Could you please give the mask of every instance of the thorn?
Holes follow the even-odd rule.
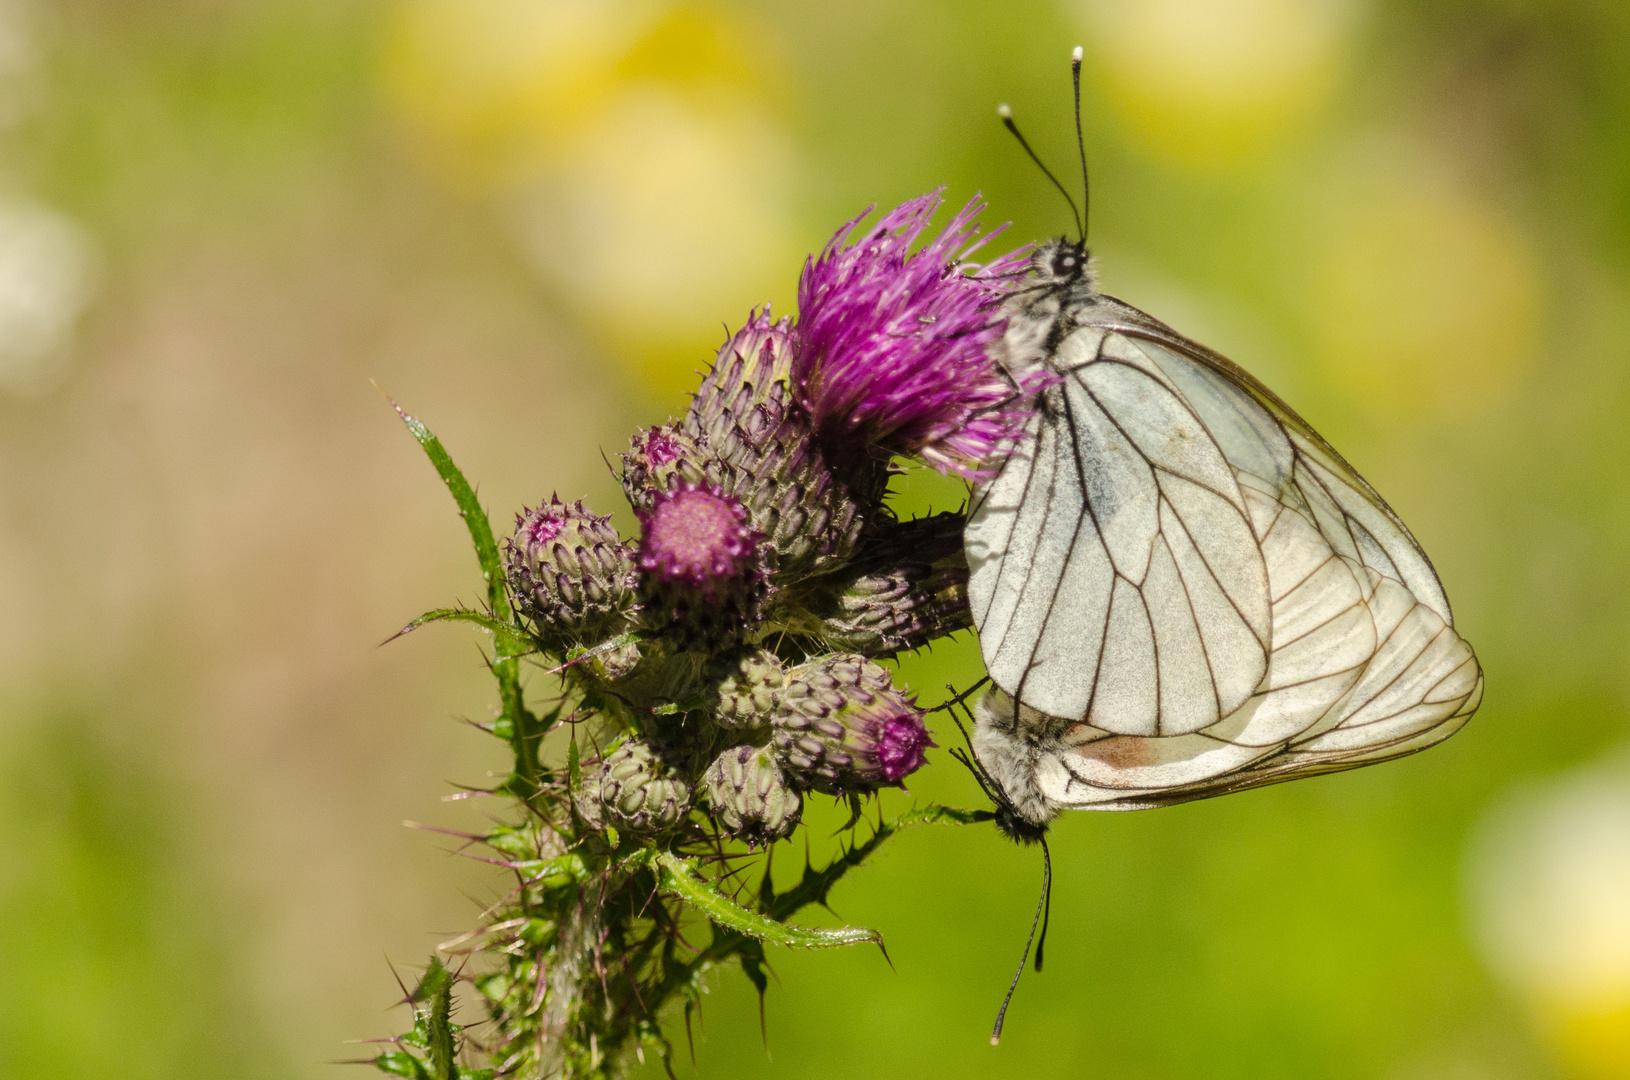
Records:
[[[484,841],[483,837],[446,828],[429,825],[404,818],[403,826],[410,829],[433,832],[445,835],[454,836],[468,841],[475,842]]]
[[[387,965],[390,969],[394,978],[403,994],[403,1000],[395,1004],[411,1004],[412,998],[411,992],[407,991],[398,973],[389,959],[388,954],[385,954]]]

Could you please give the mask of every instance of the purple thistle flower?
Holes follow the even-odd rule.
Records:
[[[686,482],[673,490],[654,493],[650,509],[639,513],[642,530],[639,563],[653,584],[678,588],[714,603],[754,576],[759,535],[748,525],[746,512],[739,500],[713,485],[699,485]]]
[[[636,452],[642,449],[651,466],[660,466],[672,463],[679,458],[682,452],[682,447],[673,433],[661,427],[644,430],[636,435],[635,440]]]
[[[1016,388],[991,360],[987,351],[1001,338],[1006,321],[998,309],[1013,277],[1025,264],[1026,251],[1013,252],[969,274],[963,262],[995,234],[976,240],[975,219],[985,204],[975,197],[917,253],[910,250],[942,202],[939,188],[891,210],[857,242],[847,242],[866,213],[841,227],[819,256],[809,259],[799,285],[800,314],[794,337],[793,376],[802,401],[828,446],[864,445],[888,453],[915,454],[940,471],[975,479],[988,475],[986,462],[1004,445],[1018,436],[1029,413],[1030,387]]]
[[[575,507],[560,502],[557,496],[552,498],[550,503],[541,503],[536,511],[527,511],[517,515],[517,529],[514,540],[515,547],[540,548],[556,538],[565,528]]]

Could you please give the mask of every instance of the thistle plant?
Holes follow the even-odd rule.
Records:
[[[863,799],[906,782],[933,748],[923,708],[879,662],[970,626],[960,513],[899,521],[884,502],[902,457],[972,480],[1023,428],[1025,395],[994,366],[987,353],[1003,332],[1001,304],[1022,254],[975,264],[977,199],[920,246],[940,199],[937,191],[906,203],[861,232],[864,215],[847,224],[803,270],[797,321],[757,311],[725,342],[683,416],[635,434],[619,471],[641,533],[627,538],[581,503],[550,497],[517,513],[514,534],[499,542],[467,479],[423,423],[400,413],[450,490],[467,525],[486,584],[481,605],[431,610],[402,631],[439,621],[471,622],[489,636],[499,706],[483,728],[513,751],[512,772],[487,793],[509,800],[501,825],[469,838],[509,873],[509,885],[470,932],[444,946],[412,993],[416,1025],[370,1061],[386,1073],[422,1079],[614,1076],[650,1053],[672,1058],[666,1028],[681,1010],[687,1027],[710,969],[734,962],[763,995],[767,985],[765,944],[810,949],[883,942],[874,929],[803,927],[794,918],[905,826],[985,820],[990,814],[925,805],[889,820],[779,892],[767,868],[768,849],[798,832],[809,799],[837,798],[861,821]],[[452,1023],[454,993],[477,1000],[487,1019],[465,1032]]]

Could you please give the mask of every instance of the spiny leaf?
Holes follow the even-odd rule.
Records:
[[[526,877],[529,883],[545,888],[577,882],[590,876],[588,865],[581,856],[574,852],[568,852],[552,859],[519,861],[505,864]]]
[[[668,852],[657,852],[654,859],[659,868],[662,889],[688,903],[715,924],[768,943],[798,948],[830,948],[871,942],[883,948],[883,939],[877,931],[858,927],[843,927],[827,929],[791,926],[740,906],[699,875],[693,862]]]
[[[425,1013],[427,1048],[434,1080],[457,1080],[455,1031],[451,1022],[451,1006],[453,977],[438,957],[432,956],[426,972],[414,994],[415,1003],[428,1003]]]
[[[387,399],[419,443],[453,496],[470,533],[484,579],[487,585],[489,607],[500,620],[507,621],[511,616],[504,590],[498,549],[487,514],[480,504],[473,489],[438,439],[421,421],[406,412],[386,394]]]
[[[380,1071],[393,1075],[411,1078],[411,1080],[435,1080],[419,1059],[405,1051],[395,1050],[382,1052],[373,1059],[373,1063]]]
[[[461,516],[466,522],[486,586],[488,606],[496,623],[508,625],[513,616],[506,594],[498,548],[489,520],[473,489],[437,438],[425,425],[384,395],[423,449],[453,496]],[[507,633],[496,638],[492,669],[499,685],[503,719],[507,720],[510,742],[516,758],[517,796],[528,801],[542,786],[543,770],[538,760],[538,720],[526,709],[519,678],[518,657],[532,651],[530,647],[516,648],[521,638]]]
[[[484,613],[466,608],[442,608],[427,612],[411,621],[382,644],[387,644],[425,625],[446,621],[465,621],[476,625],[490,633],[503,644],[506,655],[523,655],[537,650],[518,633],[514,626],[499,621]]]
[[[846,851],[818,871],[807,865],[798,884],[783,893],[775,894],[768,882],[768,866],[765,882],[761,883],[759,906],[771,919],[782,922],[813,902],[824,906],[831,889],[848,871],[861,864],[887,840],[902,830],[929,824],[969,824],[989,820],[992,816],[989,811],[974,811],[931,804],[905,812],[893,821],[880,826],[866,842]]]
[[[896,818],[892,825],[898,831],[923,825],[942,824],[972,824],[992,821],[996,815],[990,810],[972,810],[935,804],[930,804],[907,811]]]
[[[450,991],[453,981],[452,976],[438,956],[432,956],[425,973],[413,993],[411,999],[417,1006],[433,1001],[439,996]]]

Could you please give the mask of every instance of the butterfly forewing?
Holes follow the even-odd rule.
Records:
[[[997,697],[989,704],[1027,744],[1028,775],[1012,779],[1052,806],[1113,809],[1160,805],[1378,760],[1424,747],[1458,729],[1480,701],[1482,675],[1470,648],[1454,631],[1447,601],[1424,551],[1372,488],[1292,410],[1235,365],[1118,301],[1097,297],[1098,304],[1062,342],[1052,362],[1061,382],[1049,390],[1025,440],[976,500],[967,531],[971,604]]]
[[[973,572],[970,592],[989,670],[997,683],[1034,708],[1119,734],[1168,737],[1207,728],[1243,704],[1265,672],[1270,622],[1267,574],[1234,471],[1195,413],[1148,359],[1105,359],[1102,347],[1050,389],[1028,445],[1010,457],[980,502],[966,535]]]

